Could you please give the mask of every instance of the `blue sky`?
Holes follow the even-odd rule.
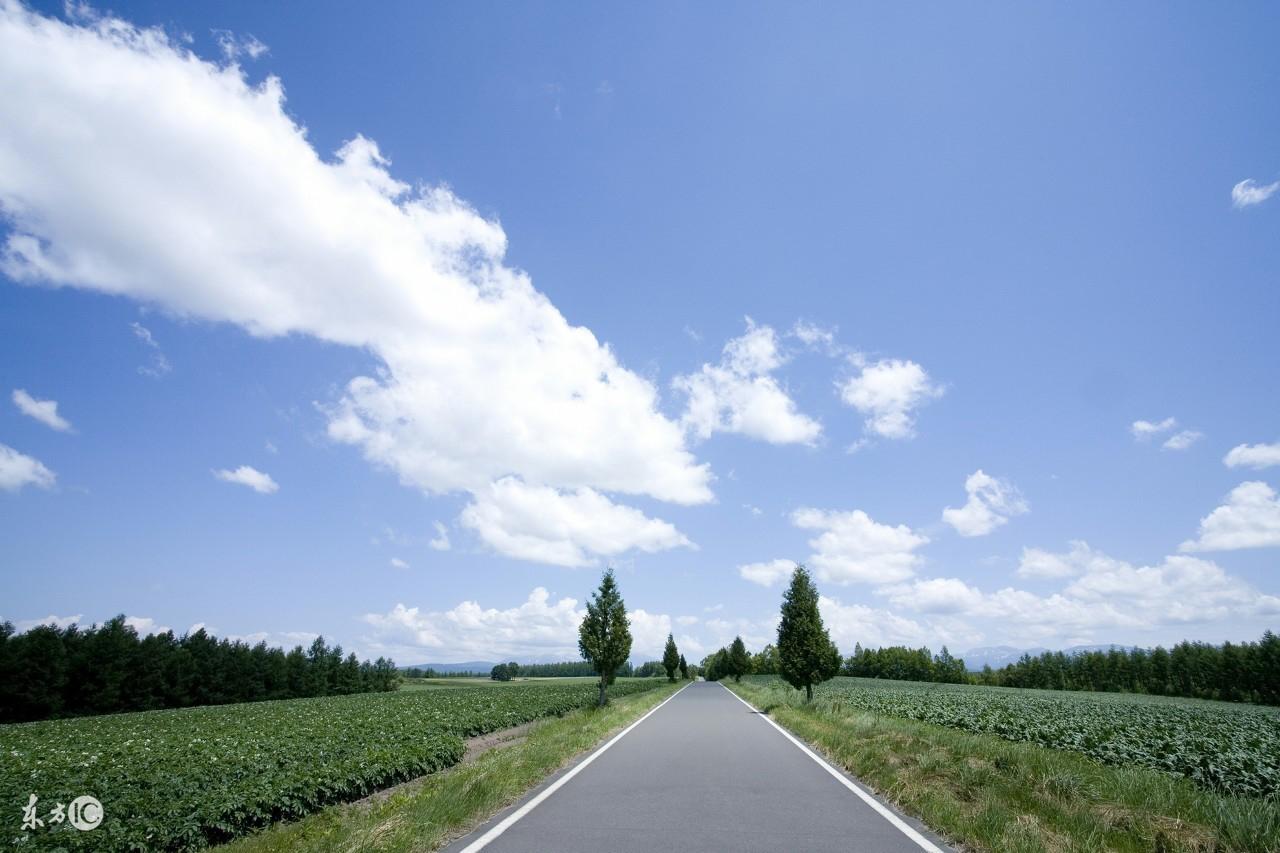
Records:
[[[1249,639],[1280,622],[1280,406],[1276,406],[1280,180],[1279,61],[1268,43],[1280,13],[1268,5],[892,7],[568,7],[557,4],[311,6],[128,4],[89,9],[0,4],[0,451],[0,616],[24,626],[47,617],[91,623],[124,612],[143,630],[206,624],[220,633],[290,644],[319,631],[365,654],[392,653],[398,661],[573,657],[575,623],[603,565],[613,564],[636,617],[637,656],[655,655],[668,630],[697,658],[739,633],[757,647],[772,634],[784,561],[805,561],[818,575],[826,620],[840,643],[976,646]]]

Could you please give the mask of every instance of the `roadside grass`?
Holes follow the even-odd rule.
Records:
[[[611,700],[604,709],[584,709],[534,723],[524,741],[483,753],[472,763],[464,764],[411,781],[385,794],[329,808],[295,822],[280,824],[218,848],[229,853],[267,853],[271,851],[434,851],[467,832],[510,803],[579,754],[599,744],[674,693],[684,684],[676,683]]]
[[[1033,851],[1193,851],[1199,853],[1214,851],[1280,851],[1280,802],[1223,796],[1194,787],[1189,781],[1142,768],[1110,767],[1076,754],[925,723],[849,710],[828,711],[804,705],[803,694],[787,687],[744,683],[726,685],[881,795],[946,838],[969,849],[1029,853]]]

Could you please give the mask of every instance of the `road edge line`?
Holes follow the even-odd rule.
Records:
[[[461,850],[460,853],[477,853],[491,843],[589,765],[597,758],[638,725],[677,696],[690,685],[686,684],[624,729],[550,785],[513,812],[479,838]]]
[[[797,738],[763,712],[756,708],[721,682],[722,687],[779,732],[824,769],[839,782],[855,794],[922,849],[931,853],[945,853],[942,849],[927,839],[869,793],[863,790]]]

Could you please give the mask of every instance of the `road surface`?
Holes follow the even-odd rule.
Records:
[[[687,686],[609,744],[547,782],[522,801],[448,848],[448,853],[648,853],[731,853],[797,851],[873,851],[883,853],[949,850],[918,823],[896,814],[864,792],[860,798],[849,778],[821,762],[721,684],[700,682]]]

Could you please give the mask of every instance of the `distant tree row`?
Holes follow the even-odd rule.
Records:
[[[491,673],[467,670],[456,670],[448,671],[438,670],[432,667],[409,667],[400,671],[403,678],[412,679],[455,678],[471,678],[488,677]]]
[[[1280,637],[1268,629],[1259,642],[1212,644],[1184,641],[1167,650],[1162,647],[1081,652],[1071,655],[1049,651],[1035,657],[1028,655],[998,671],[987,667],[972,679],[980,684],[1047,689],[1142,693],[1280,705]]]
[[[178,638],[171,631],[142,637],[120,616],[89,628],[42,625],[18,634],[11,623],[0,624],[0,721],[7,722],[265,700],[396,690],[399,680],[393,661],[360,662],[353,653],[344,657],[341,646],[329,647],[320,636],[306,650],[300,645],[291,651],[217,638],[202,629]]]
[[[965,683],[970,680],[963,659],[952,656],[945,645],[936,657],[925,647],[914,649],[898,646],[875,649],[864,649],[856,643],[853,655],[846,659],[841,668],[841,675],[857,677],[944,683]]]

